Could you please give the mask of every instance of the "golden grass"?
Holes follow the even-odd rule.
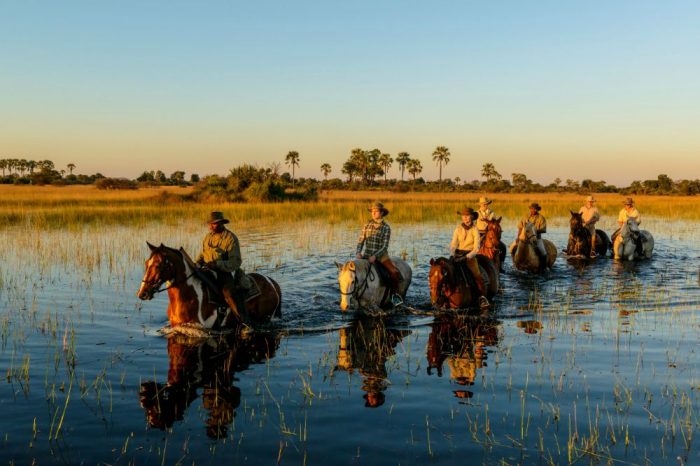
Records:
[[[476,207],[481,193],[405,193],[366,191],[331,191],[321,193],[319,200],[312,202],[258,203],[209,203],[179,202],[179,196],[191,193],[191,188],[165,187],[123,191],[99,190],[92,186],[45,187],[0,185],[0,224],[4,227],[20,225],[39,228],[75,228],[97,224],[138,226],[156,222],[176,225],[184,219],[204,218],[210,210],[223,210],[234,223],[265,222],[295,222],[307,220],[321,220],[332,224],[349,222],[360,223],[368,218],[367,208],[373,200],[381,200],[390,210],[390,220],[394,223],[415,223],[431,221],[443,221],[452,223],[458,220],[455,211],[465,206]],[[543,207],[542,213],[549,218],[569,217],[569,210],[577,211],[585,196],[567,193],[525,194],[486,194],[495,201],[491,206],[497,215],[510,219],[516,219],[527,213],[527,205],[535,200]],[[635,196],[636,203],[643,217],[689,220],[700,220],[700,198],[673,196]],[[624,196],[617,194],[597,194],[598,206],[604,217],[617,217]],[[171,194],[164,198],[163,192]]]

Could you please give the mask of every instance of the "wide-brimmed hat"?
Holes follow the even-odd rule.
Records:
[[[479,200],[479,204],[484,205],[482,204],[486,204],[488,205],[494,202],[487,197],[480,197]]]
[[[461,211],[457,211],[456,213],[463,216],[465,215],[469,215],[472,217],[472,221],[477,219],[479,214],[469,207],[464,207]]]
[[[210,212],[206,222],[208,224],[212,224],[216,223],[227,224],[229,223],[229,220],[225,218],[223,212],[215,211],[214,212]]]
[[[381,211],[383,216],[385,216],[389,214],[389,210],[384,207],[383,203],[379,202],[376,202],[367,210],[371,212],[372,210],[376,209]]]
[[[586,202],[592,202],[590,203],[596,202],[596,199],[591,195],[590,195],[586,197]]]
[[[542,210],[541,209],[541,207],[538,203],[534,202],[527,207],[529,208],[533,208],[538,211]]]
[[[631,206],[634,205],[634,202],[632,198],[630,196],[623,201],[623,205],[627,206]]]

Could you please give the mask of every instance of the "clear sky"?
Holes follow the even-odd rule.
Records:
[[[331,163],[335,177],[353,148],[378,148],[393,155],[403,150],[422,160],[425,178],[438,178],[431,154],[436,145],[446,145],[453,154],[443,176],[477,180],[482,164],[490,161],[506,179],[516,171],[544,184],[558,178],[605,180],[618,186],[664,173],[675,179],[700,177],[700,1],[561,1],[489,0],[477,1],[155,1],[66,1],[0,0],[0,158],[52,159],[58,165],[76,163],[76,172],[135,177],[145,170],[183,171],[200,174],[223,173],[245,161],[263,166],[282,161],[289,149],[300,152],[298,175],[320,177],[320,163]]]

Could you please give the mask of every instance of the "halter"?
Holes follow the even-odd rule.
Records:
[[[152,281],[143,280],[140,282],[149,286],[151,292],[154,294],[160,293],[167,290],[180,283],[185,282],[190,278],[195,275],[196,271],[197,270],[193,270],[190,274],[186,276],[182,279],[171,281],[169,285],[163,288],[159,288],[165,280],[159,279]],[[161,265],[158,266],[159,275],[165,268],[171,265],[170,261],[165,257]],[[157,290],[153,290],[153,288],[158,288]]]
[[[349,295],[356,299],[355,300],[359,302],[360,298],[363,296],[369,285],[368,281],[375,282],[375,276],[374,272],[372,268],[372,264],[370,264],[366,275],[361,285],[359,291],[358,289],[357,280],[353,280],[353,289],[347,292],[341,292],[342,295],[348,296]],[[354,272],[356,279],[357,277],[357,271]]]

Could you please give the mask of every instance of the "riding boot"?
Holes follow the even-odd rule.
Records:
[[[490,306],[490,304],[486,296],[486,289],[483,278],[479,276],[480,277],[474,277],[475,279],[479,297],[479,303],[480,307],[484,308]]]
[[[542,239],[538,238],[536,248],[535,246],[535,251],[539,259],[539,272],[545,271],[547,267],[547,255],[545,247]]]
[[[391,302],[395,307],[403,303],[403,301],[399,294],[399,284],[401,276],[399,271],[388,256],[381,260],[381,263],[386,269],[389,273],[390,278],[390,282]]]
[[[593,258],[597,257],[596,246],[596,239],[597,235],[593,234],[591,238],[591,248],[590,257]]]
[[[248,315],[245,309],[245,298],[242,292],[236,289],[232,286],[226,286],[223,290],[224,297],[229,307],[237,322],[240,322],[248,325],[249,323]]]

